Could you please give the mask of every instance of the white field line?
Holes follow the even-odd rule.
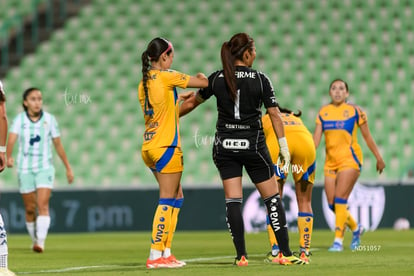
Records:
[[[129,266],[117,265],[91,265],[93,266],[89,266],[69,267],[60,269],[42,270],[34,271],[18,272],[14,272],[18,275],[27,275],[39,273],[61,273],[71,271],[76,271],[92,269],[109,268],[114,268],[118,267],[118,268],[122,267],[127,268],[135,267],[138,268],[145,267],[145,265],[138,265],[134,266],[128,265]],[[210,261],[226,259],[234,259],[234,255],[230,255],[232,256],[222,256],[210,257],[200,258],[182,259],[180,260],[187,262],[187,263],[205,261]],[[249,256],[256,257],[265,256],[264,254],[249,254]],[[312,251],[317,251],[320,249],[316,248],[312,248]]]

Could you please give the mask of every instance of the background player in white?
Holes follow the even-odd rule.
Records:
[[[5,158],[7,134],[8,130],[8,123],[6,109],[5,101],[6,101],[5,93],[2,82],[0,80],[0,173],[4,170],[6,163]],[[0,275],[13,275],[15,274],[8,270],[8,252],[7,235],[2,217],[0,213]]]
[[[57,122],[54,116],[49,113],[42,110],[42,94],[40,90],[36,88],[28,88],[23,94],[23,105],[24,111],[16,116],[11,127],[7,147],[7,167],[13,167],[14,161],[12,154],[15,142],[18,141],[17,167],[20,194],[22,194],[26,215],[26,225],[28,232],[32,239],[33,245],[32,249],[36,252],[43,252],[48,231],[50,226],[49,201],[54,182],[55,170],[52,161],[52,141],[59,156],[66,168],[66,173],[69,184],[73,182],[74,176],[70,165],[67,159],[66,154],[60,139],[60,134]]]

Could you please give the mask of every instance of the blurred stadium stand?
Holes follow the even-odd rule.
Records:
[[[256,40],[257,58],[254,67],[264,72],[272,79],[278,100],[282,106],[302,110],[304,122],[312,132],[319,107],[329,102],[328,85],[335,78],[342,78],[348,82],[351,94],[350,101],[361,105],[367,112],[371,131],[388,166],[380,177],[375,170],[375,160],[360,134],[359,141],[364,151],[364,165],[360,180],[366,183],[397,183],[404,178],[414,157],[413,127],[414,121],[411,109],[414,103],[414,24],[413,17],[414,2],[407,0],[358,0],[330,1],[326,0],[238,1],[169,1],[95,0],[82,8],[77,15],[66,20],[62,28],[54,29],[48,40],[37,45],[35,52],[24,55],[18,66],[7,65],[3,79],[7,92],[9,122],[21,109],[21,93],[29,86],[40,87],[43,91],[45,110],[56,115],[62,131],[62,139],[76,176],[75,186],[88,188],[155,187],[155,181],[140,157],[143,128],[143,118],[137,99],[137,86],[141,76],[140,56],[149,41],[158,35],[172,40],[176,53],[172,68],[191,74],[201,71],[208,74],[220,67],[220,45],[237,32],[247,32]],[[219,176],[210,157],[216,117],[215,102],[213,98],[182,119],[180,124],[185,164],[182,183],[187,186],[220,186]],[[36,12],[33,5],[22,5],[29,1],[3,0],[0,5],[11,11],[0,23],[3,31],[7,19],[22,13],[30,23],[30,15]],[[6,170],[0,179],[1,188],[17,188],[17,180],[14,170]],[[317,151],[317,182],[322,184],[324,154],[322,144]],[[60,188],[66,187],[65,170],[55,155],[57,171],[56,185]],[[0,35],[0,46],[5,44],[5,35]]]

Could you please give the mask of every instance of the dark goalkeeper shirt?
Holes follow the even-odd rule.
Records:
[[[249,139],[250,149],[257,149],[257,144],[264,144],[264,137],[261,118],[262,114],[262,104],[266,108],[278,106],[274,93],[272,84],[268,77],[264,74],[251,68],[243,66],[237,66],[235,71],[237,82],[237,95],[235,101],[232,100],[227,89],[223,71],[216,71],[209,76],[209,86],[199,90],[198,96],[205,100],[209,99],[213,95],[217,98],[217,103],[218,117],[216,127],[217,132],[216,135],[219,138]]]

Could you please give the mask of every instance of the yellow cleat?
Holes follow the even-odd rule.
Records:
[[[310,253],[306,253],[305,251],[302,251],[300,254],[299,258],[303,261],[304,261],[305,264],[309,264],[310,260]]]
[[[177,265],[185,266],[186,264],[186,262],[179,260],[178,261],[174,255],[170,255],[170,256],[166,258],[169,262],[179,264]]]
[[[279,258],[279,254],[275,255],[277,256],[272,255],[272,252],[270,252],[266,255],[266,259],[265,257],[264,262],[269,263],[275,263],[279,264],[280,263]]]
[[[285,256],[281,253],[279,253],[279,263],[282,265],[293,265],[293,264],[297,265],[301,265],[306,264],[304,261],[297,257],[293,255],[289,256]]]

